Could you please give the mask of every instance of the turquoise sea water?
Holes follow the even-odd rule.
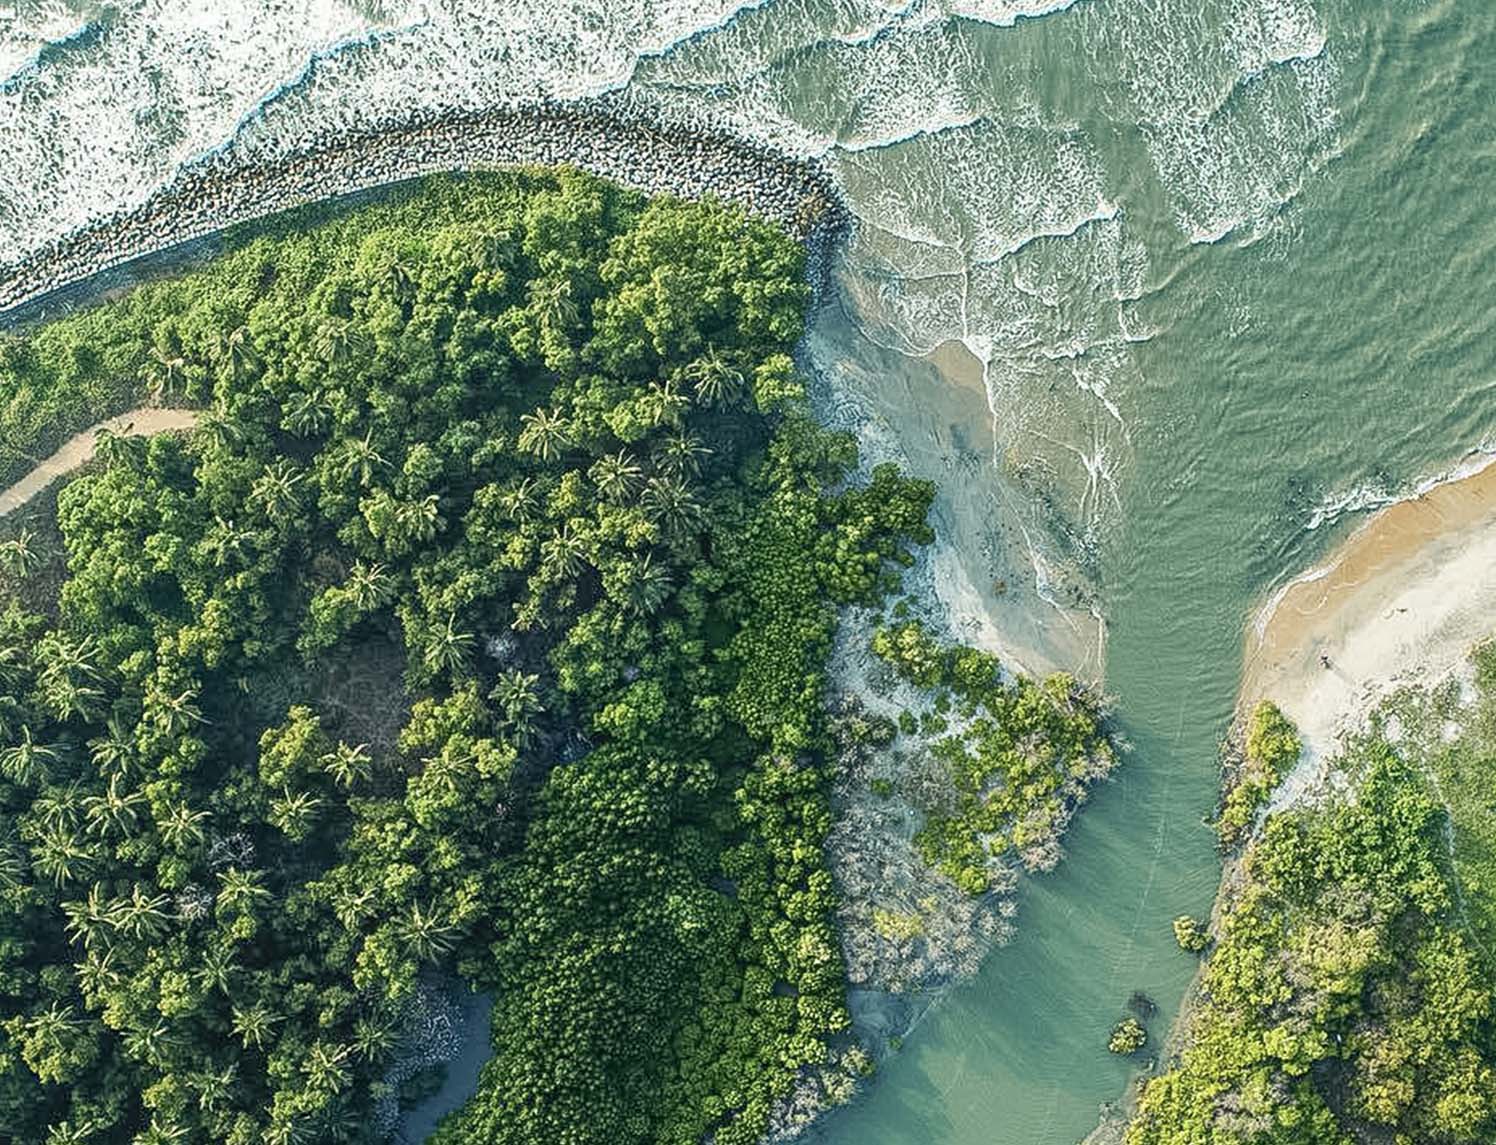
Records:
[[[1244,620],[1269,585],[1313,562],[1355,514],[1496,439],[1496,12],[1484,4],[1343,4],[1323,7],[1329,52],[1335,55],[1333,154],[1255,240],[1192,244],[1171,227],[1148,175],[1113,191],[1148,238],[1150,267],[1136,312],[1154,336],[1131,348],[1132,371],[1116,399],[1128,424],[1128,468],[1119,485],[1120,510],[1105,529],[1097,564],[1110,637],[1106,685],[1134,748],[1118,778],[1086,810],[1068,839],[1066,864],[1027,890],[1014,944],[990,957],[980,977],[948,998],[885,1069],[869,1098],[830,1121],[824,1139],[841,1145],[922,1142],[944,1145],[1070,1145],[1095,1126],[1098,1106],[1121,1095],[1130,1069],[1104,1051],[1105,1035],[1132,990],[1141,988],[1162,1004],[1154,1034],[1165,1031],[1194,965],[1173,946],[1168,922],[1176,913],[1207,911],[1219,871],[1210,830],[1200,822],[1216,796],[1215,749],[1235,704]]]
[[[840,416],[854,425],[899,381],[889,375],[954,338],[983,363],[995,445],[991,458],[958,480],[1006,488],[1026,529],[993,537],[968,528],[949,539],[966,553],[1003,546],[1008,561],[1075,570],[1094,586],[1109,632],[1105,685],[1131,747],[1122,770],[1075,822],[1060,871],[1025,885],[1015,941],[930,1011],[857,1105],[830,1118],[816,1136],[835,1145],[1072,1145],[1129,1083],[1130,1066],[1104,1052],[1105,1033],[1137,988],[1160,1003],[1153,1034],[1165,1032],[1194,965],[1174,948],[1169,919],[1207,910],[1220,871],[1205,817],[1216,797],[1216,745],[1230,718],[1239,677],[1242,626],[1256,600],[1323,552],[1357,517],[1496,438],[1496,6],[1482,0],[764,0],[635,5],[618,0],[331,3],[138,3],[0,7],[0,261],[146,192],[195,157],[228,145],[258,156],[388,112],[617,91],[645,106],[709,113],[749,135],[828,163],[860,223],[838,271],[844,312],[865,339],[836,338],[819,356]],[[948,477],[916,412],[867,439]]]

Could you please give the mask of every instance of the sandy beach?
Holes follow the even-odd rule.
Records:
[[[1390,505],[1371,516],[1324,562],[1280,588],[1256,615],[1246,634],[1242,710],[1264,698],[1274,700],[1298,726],[1306,746],[1305,762],[1278,798],[1291,798],[1315,777],[1343,731],[1356,728],[1379,699],[1401,684],[1435,680],[1459,666],[1471,647],[1496,626],[1496,456],[1472,455],[1446,480],[1430,484],[1414,497]]]

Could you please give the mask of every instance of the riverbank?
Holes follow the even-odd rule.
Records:
[[[1359,726],[1377,701],[1399,685],[1438,678],[1459,665],[1472,644],[1490,632],[1496,612],[1496,462],[1490,455],[1472,455],[1445,480],[1430,483],[1411,498],[1389,505],[1366,520],[1329,559],[1280,588],[1257,614],[1246,635],[1241,710],[1246,711],[1260,699],[1272,699],[1297,726],[1305,746],[1304,761],[1276,797],[1279,803],[1295,798],[1319,776],[1341,733]]]
[[[433,173],[521,166],[575,166],[641,192],[691,198],[713,195],[782,225],[812,248],[811,283],[818,285],[826,273],[826,250],[848,219],[829,175],[815,161],[792,158],[704,125],[650,122],[611,100],[596,100],[434,116],[425,115],[316,143],[288,159],[272,164],[241,158],[232,146],[184,172],[139,208],[117,213],[0,269],[0,316],[17,310],[84,279],[238,225],[299,206],[352,195]]]
[[[72,436],[50,456],[41,461],[16,483],[0,491],[0,517],[4,517],[24,506],[58,479],[88,463],[95,455],[100,435],[106,432],[122,437],[147,436],[159,433],[193,429],[197,424],[201,414],[192,410],[143,407],[102,421]]]

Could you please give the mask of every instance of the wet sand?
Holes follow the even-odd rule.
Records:
[[[94,457],[100,432],[106,430],[119,436],[144,436],[164,432],[192,429],[197,425],[200,416],[195,410],[148,408],[143,407],[105,420],[71,437],[53,454],[38,464],[19,481],[0,492],[0,518],[19,509],[44,490],[54,481],[88,463]]]
[[[1306,764],[1291,779],[1280,799],[1290,799],[1313,781],[1342,732],[1356,728],[1378,700],[1400,684],[1437,679],[1458,667],[1474,644],[1496,627],[1496,458],[1475,454],[1447,481],[1430,485],[1415,497],[1390,505],[1370,517],[1325,562],[1280,588],[1258,613],[1246,635],[1242,697],[1243,711],[1263,697],[1275,701],[1298,726],[1306,746]]]
[[[996,652],[1009,667],[1039,675],[1062,669],[1089,683],[1100,683],[1104,668],[1104,624],[1088,608],[1071,602],[1061,572],[1040,567],[1020,510],[1024,494],[1008,489],[996,459],[993,419],[981,362],[958,342],[949,341],[924,358],[872,344],[864,323],[850,319],[844,306],[827,306],[817,315],[807,334],[819,372],[829,374],[831,395],[817,402],[822,419],[834,428],[851,430],[858,438],[865,463],[894,460],[913,475],[935,481],[939,487],[930,518],[938,537],[906,581],[906,589],[919,595],[932,594],[947,614],[955,636]],[[861,341],[854,353],[845,348]]]

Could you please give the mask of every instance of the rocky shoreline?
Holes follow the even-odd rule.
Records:
[[[286,159],[268,163],[242,157],[231,147],[187,169],[140,207],[108,216],[0,269],[0,317],[6,317],[78,282],[235,226],[299,206],[353,195],[434,173],[522,166],[574,166],[648,194],[666,193],[685,198],[715,196],[779,224],[808,245],[808,280],[819,295],[829,268],[829,255],[850,219],[831,177],[816,161],[796,159],[747,142],[709,125],[655,122],[606,99],[420,117],[309,146]]]

